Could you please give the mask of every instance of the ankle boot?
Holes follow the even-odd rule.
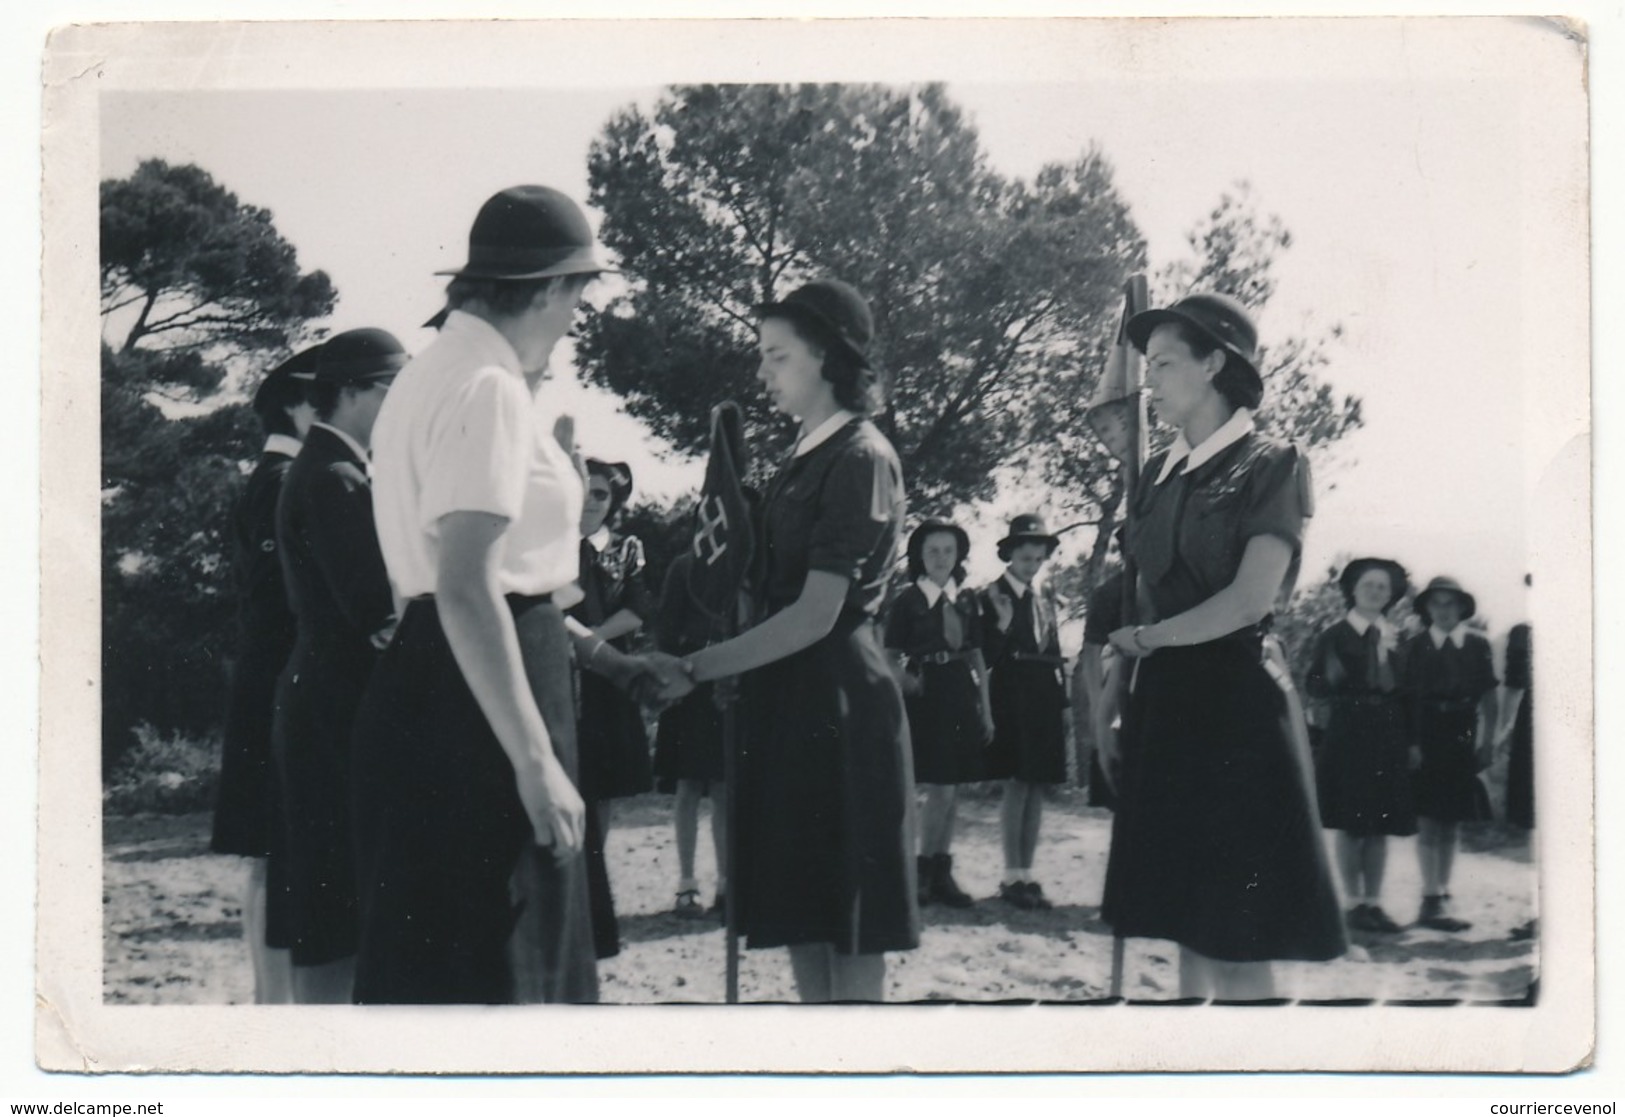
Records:
[[[951,907],[960,908],[973,906],[974,900],[957,885],[952,875],[952,855],[945,853],[932,856],[934,872],[932,879],[932,897]]]

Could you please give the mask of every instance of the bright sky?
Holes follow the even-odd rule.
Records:
[[[1220,62],[1182,71],[1191,43],[1145,51],[1136,73],[1101,72],[1099,80],[950,82],[950,93],[972,113],[993,163],[1008,175],[1029,176],[1046,162],[1075,158],[1091,141],[1103,147],[1159,265],[1184,254],[1183,234],[1238,180],[1248,180],[1261,210],[1280,215],[1296,239],[1279,266],[1279,293],[1260,321],[1263,338],[1344,325],[1327,378],[1365,401],[1366,428],[1347,440],[1323,476],[1304,567],[1311,576],[1345,553],[1398,556],[1420,579],[1448,571],[1468,585],[1498,630],[1526,613],[1521,580],[1527,567],[1524,504],[1533,484],[1522,394],[1534,384],[1522,365],[1531,284],[1518,238],[1530,168],[1507,132],[1525,92],[1457,60],[1432,64],[1423,80],[1399,54],[1430,49],[1383,32],[1300,37],[1297,60],[1262,79]],[[269,208],[305,266],[326,268],[341,293],[332,329],[384,325],[415,350],[430,337],[418,324],[438,307],[442,281],[431,273],[462,261],[468,222],[487,195],[514,182],[544,181],[584,199],[586,148],[615,108],[653,101],[659,86],[563,90],[490,89],[123,92],[103,97],[101,168],[105,176],[125,176],[145,156],[199,164],[246,201]],[[666,456],[612,399],[577,384],[564,351],[548,391],[557,409],[574,413],[587,451],[630,460],[643,493],[673,496],[698,484],[699,466]],[[1002,507],[981,516],[983,540],[996,539]],[[998,563],[980,553],[972,573],[989,577]]]

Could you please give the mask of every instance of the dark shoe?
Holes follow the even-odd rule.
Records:
[[[1400,933],[1402,929],[1378,904],[1365,905],[1366,911],[1366,930],[1382,934],[1395,934]]]
[[[959,887],[952,876],[952,857],[949,853],[933,855],[930,859],[933,873],[930,888],[931,898],[955,908],[966,908],[974,905],[974,899]]]
[[[709,910],[710,914],[723,921],[726,921],[727,913],[727,901],[725,892],[719,891],[716,895],[712,906]]]
[[[706,913],[704,908],[700,901],[698,889],[687,889],[677,893],[677,897],[674,912],[679,918],[688,919],[696,919],[703,918]]]
[[[917,870],[917,901],[920,907],[928,906],[935,897],[935,872],[934,857],[921,855],[916,858]]]
[[[1471,923],[1454,918],[1446,914],[1446,896],[1425,896],[1417,921],[1418,924],[1429,929],[1450,933],[1458,933],[1470,929]]]
[[[1025,882],[1007,882],[1000,885],[999,892],[999,898],[1013,907],[1023,910],[1033,910],[1033,904]]]
[[[1345,916],[1345,925],[1349,930],[1367,932],[1375,930],[1371,918],[1371,906],[1364,904],[1359,904],[1348,910]]]
[[[1054,905],[1044,894],[1040,884],[1035,881],[1025,882],[1025,887],[1031,908],[1035,910],[1052,910]]]

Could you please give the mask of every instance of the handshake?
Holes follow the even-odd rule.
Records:
[[[654,651],[636,655],[619,655],[613,664],[605,664],[605,674],[620,688],[641,704],[657,710],[666,708],[691,692],[695,686],[691,666],[684,660],[663,652]]]

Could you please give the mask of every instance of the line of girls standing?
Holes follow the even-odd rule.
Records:
[[[1487,789],[1478,776],[1499,752],[1508,755],[1506,818],[1524,831],[1534,828],[1529,625],[1516,625],[1508,634],[1505,662],[1506,702],[1499,702],[1491,646],[1466,623],[1476,614],[1476,599],[1451,577],[1434,577],[1413,600],[1415,631],[1405,635],[1389,621],[1389,612],[1408,593],[1408,572],[1394,560],[1370,557],[1351,561],[1338,577],[1348,614],[1321,632],[1313,645],[1306,674],[1306,690],[1322,711],[1316,769],[1323,826],[1336,832],[1336,857],[1350,902],[1345,923],[1354,931],[1393,935],[1403,929],[1380,904],[1390,837],[1416,835],[1422,885],[1418,926],[1454,934],[1472,926],[1452,912],[1451,877],[1462,824],[1492,818]],[[1533,933],[1532,923],[1514,932],[1519,938]]]

